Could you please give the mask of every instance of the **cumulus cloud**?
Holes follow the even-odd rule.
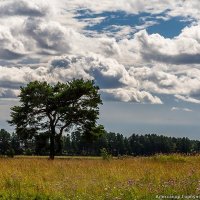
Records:
[[[122,101],[127,102],[144,103],[158,104],[162,104],[162,103],[161,99],[156,96],[154,96],[148,92],[144,91],[140,91],[137,89],[133,88],[129,88],[125,87],[126,88],[108,89],[102,89],[103,95],[104,96],[106,100]]]
[[[104,57],[98,54],[91,53],[87,56],[84,56],[68,55],[60,57],[55,57],[51,62],[52,67],[56,70],[63,70],[63,74],[64,72],[70,80],[71,79],[78,76],[79,77],[86,78],[95,79],[98,85],[102,88],[108,88],[119,87],[128,85],[134,87],[136,87],[138,83],[137,82],[134,78],[135,77],[131,77],[123,65],[119,64],[115,59],[107,58]]]
[[[49,21],[38,19],[29,18],[26,22],[25,27],[25,33],[27,34],[29,38],[33,39],[37,46],[47,53],[47,52],[56,54],[60,52],[66,52],[70,51],[71,47],[70,46],[70,39],[73,38],[73,34],[74,34],[73,30],[68,29],[64,28],[61,24],[53,21]]]
[[[16,98],[17,96],[18,94],[19,96],[19,91],[18,90],[8,89],[4,89],[0,88],[0,98]]]
[[[150,35],[144,30],[141,31],[135,34],[135,39],[132,41],[138,45],[135,47],[145,61],[148,62],[154,61],[172,64],[199,64],[200,62],[200,37],[199,39],[200,33],[200,27],[198,24],[197,26],[193,26],[189,28],[188,27],[182,30],[182,33],[177,37],[172,39],[166,38],[158,34],[154,34]]]
[[[18,40],[18,38],[16,38],[12,32],[12,30],[8,27],[1,25],[0,26],[0,42],[1,46],[0,53],[0,59],[14,59],[21,58],[26,53],[25,51],[25,47],[22,41]]]
[[[27,1],[25,0],[14,1],[12,0],[9,0],[1,2],[0,7],[0,16],[6,17],[13,16],[34,16],[38,17],[37,16],[41,17],[46,15],[50,13],[51,13],[52,15],[53,11],[49,5],[43,0],[38,1],[38,0]]]
[[[158,100],[158,98],[153,98],[153,94],[165,94],[174,95],[175,97],[185,101],[192,101],[198,103],[200,96],[200,78],[199,80],[200,70],[198,69],[193,69],[186,67],[181,70],[178,68],[173,68],[171,71],[168,65],[166,66],[158,65],[155,67],[134,67],[134,66],[127,68],[123,65],[118,63],[115,59],[106,58],[97,54],[91,54],[87,56],[69,56],[57,57],[51,61],[51,64],[54,69],[58,71],[62,70],[62,74],[66,74],[69,79],[72,77],[80,77],[94,79],[99,86],[103,89],[102,91],[113,95],[114,99],[120,99],[124,101],[147,102],[154,102],[161,103],[161,100]],[[180,98],[180,96],[185,97],[185,98]],[[136,95],[139,98],[135,98]],[[109,97],[105,95],[108,99]],[[186,98],[187,96],[191,98]]]
[[[172,95],[177,99],[184,101],[196,103],[200,103],[200,26],[198,22],[200,14],[199,7],[196,0],[190,5],[182,0],[175,1],[169,0],[157,1],[119,0],[115,2],[108,0],[96,1],[84,0],[54,1],[49,2],[38,0],[29,1],[25,0],[20,0],[17,2],[13,0],[0,1],[0,45],[0,62],[2,66],[0,68],[0,97],[14,97],[18,94],[20,85],[24,85],[33,80],[45,80],[52,83],[59,81],[65,82],[74,78],[94,79],[101,89],[102,95],[107,99],[129,102],[146,103],[155,103],[160,104],[164,101],[159,98],[159,95],[165,94]],[[181,33],[176,37],[172,38],[166,38],[158,34],[150,34],[145,30],[136,31],[139,29],[144,29],[148,26],[153,25],[148,22],[142,27],[118,26],[112,26],[117,30],[116,34],[100,33],[102,34],[95,33],[90,35],[85,32],[84,27],[100,23],[105,17],[97,17],[91,24],[91,18],[85,19],[81,21],[75,17],[79,14],[81,8],[93,13],[101,13],[109,11],[123,11],[127,13],[137,14],[144,12],[152,14],[159,14],[163,13],[162,17],[166,20],[179,16],[195,19],[197,23],[183,29]],[[130,37],[130,31],[135,37]]]
[[[159,104],[163,102],[157,97],[152,95],[148,92],[144,91],[139,91],[138,82],[132,76],[131,78],[129,74],[123,65],[120,64],[113,59],[106,58],[96,54],[91,54],[87,56],[77,56],[73,55],[69,56],[56,57],[48,64],[52,67],[45,66],[41,66],[36,68],[28,66],[19,68],[17,67],[0,67],[0,87],[4,88],[4,90],[17,89],[20,85],[24,85],[30,81],[37,80],[45,80],[49,82],[54,83],[57,81],[65,82],[74,78],[94,79],[101,89],[101,92],[105,95],[110,96],[110,100],[112,99],[111,96],[113,96],[113,100],[126,101],[126,102],[157,103]],[[19,76],[15,76],[16,73]]]
[[[77,0],[71,0],[67,2],[69,8],[73,9],[82,8],[88,9],[92,11],[93,12],[99,13],[107,11],[124,11],[128,13],[137,14],[141,12],[151,13],[152,14],[161,13],[165,12],[167,16],[179,16],[192,17],[196,19],[199,19],[200,13],[199,1],[198,0],[194,0],[189,2],[184,0],[161,0],[163,1],[157,0],[146,1],[132,0],[119,0],[114,3],[112,2],[114,1],[106,0],[99,1],[81,0],[83,1]]]
[[[177,98],[181,100],[196,103],[200,103],[200,89],[199,91],[200,85],[200,81],[199,76],[200,70],[198,69],[188,68],[187,66],[183,66],[183,69],[177,68],[173,68],[173,66],[163,66],[157,67],[159,66],[155,67],[140,67],[136,68],[132,67],[129,69],[129,73],[131,77],[133,76],[140,84],[140,88],[150,92],[152,93],[163,94],[174,95],[176,99]]]

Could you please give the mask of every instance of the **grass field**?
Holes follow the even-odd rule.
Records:
[[[62,200],[66,199],[77,200],[123,200],[146,199],[152,200],[161,198],[159,195],[168,195],[163,198],[174,199],[180,198],[181,199],[197,199],[198,196],[188,196],[191,195],[200,195],[200,156],[187,156],[173,155],[169,156],[161,155],[147,158],[140,157],[136,158],[115,159],[108,161],[100,159],[84,158],[79,160],[79,157],[64,159],[56,159],[53,161],[40,157],[41,158],[17,157],[12,159],[0,158],[0,199],[13,200],[11,199],[32,200],[45,200],[49,199],[56,200]],[[170,198],[170,194],[175,196]]]

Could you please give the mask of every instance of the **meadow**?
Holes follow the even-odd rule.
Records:
[[[57,158],[53,161],[42,157],[26,157],[4,158],[0,158],[0,199],[10,200],[14,199],[29,200],[97,200],[123,200],[146,199],[154,200],[155,199],[198,199],[200,192],[200,156],[164,155],[156,155],[158,156],[146,157],[122,158],[118,159],[104,160],[100,158],[73,158],[67,157]]]

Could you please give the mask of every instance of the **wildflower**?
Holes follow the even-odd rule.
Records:
[[[131,186],[134,184],[134,180],[130,180],[132,179],[128,180],[128,185]]]

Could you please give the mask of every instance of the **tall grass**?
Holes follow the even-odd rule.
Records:
[[[200,194],[200,156],[195,156],[189,157],[185,156],[175,155],[169,156],[160,155],[148,158],[137,157],[139,158],[114,159],[109,161],[98,159],[58,159],[51,161],[47,159],[27,158],[16,158],[12,159],[0,158],[0,199],[10,200],[14,199],[29,200],[40,200],[63,200],[67,199],[76,200],[123,200],[146,199],[154,200],[159,197],[158,195],[196,195]]]

